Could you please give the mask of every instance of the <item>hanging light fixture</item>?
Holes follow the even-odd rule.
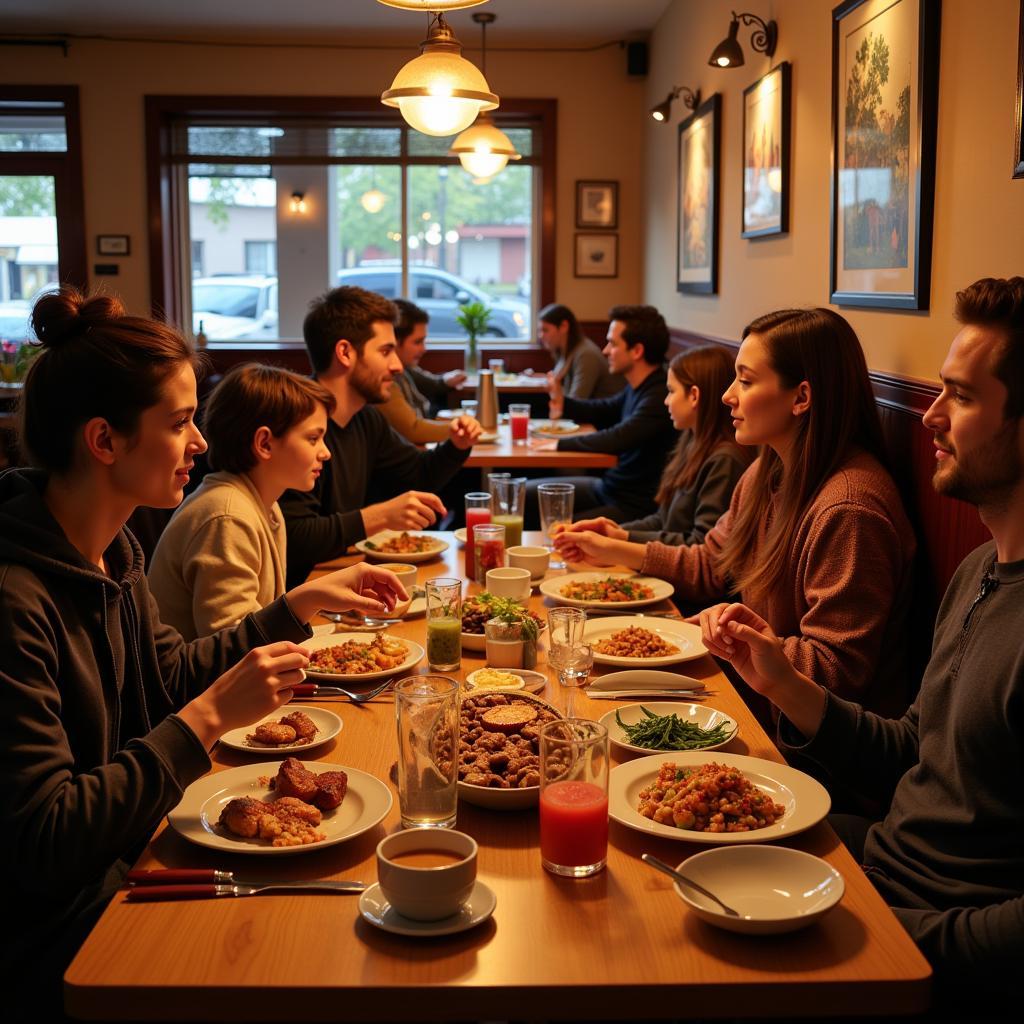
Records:
[[[442,12],[438,11],[432,15],[427,39],[421,44],[421,55],[410,61],[399,70],[390,88],[382,94],[381,100],[386,105],[398,108],[406,122],[415,129],[430,136],[443,137],[459,133],[470,125],[480,112],[495,109],[500,98],[491,92],[484,76],[472,63],[461,56],[461,45],[445,20]]]
[[[364,210],[371,214],[379,213],[387,201],[387,196],[377,187],[376,178],[376,169],[374,169],[372,179],[371,188],[362,194],[360,198],[360,203]]]
[[[377,0],[382,4],[387,6],[405,10],[426,11],[432,12],[442,10],[448,11],[480,5],[488,0]]]
[[[728,35],[713,51],[708,62],[711,66],[726,68],[743,66],[744,62],[744,54],[737,37],[741,22],[745,26],[756,26],[751,36],[751,45],[755,52],[760,52],[771,58],[775,51],[778,35],[778,26],[774,20],[765,21],[755,14],[745,12],[738,15],[733,10]]]
[[[488,111],[484,110],[477,117],[475,122],[455,138],[448,155],[458,156],[463,169],[472,176],[474,182],[488,181],[503,169],[509,160],[517,160],[521,158],[508,136],[497,127]],[[472,16],[474,21],[481,25],[482,39],[482,71],[486,77],[486,27],[495,21],[496,15],[489,12],[477,12]]]

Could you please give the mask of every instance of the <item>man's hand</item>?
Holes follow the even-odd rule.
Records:
[[[552,373],[548,373],[546,377],[547,388],[549,396],[549,417],[554,420],[561,419],[564,409],[564,390],[560,380]]]
[[[442,378],[447,386],[452,389],[458,389],[467,379],[467,374],[462,370],[452,370],[445,373]]]
[[[398,602],[407,600],[409,596],[393,572],[367,563],[358,564],[309,580],[288,592],[287,600],[298,621],[307,622],[321,609],[336,611],[356,610],[364,614],[379,615],[389,613]]]
[[[388,501],[363,508],[361,514],[367,536],[371,536],[382,529],[409,530],[424,529],[434,524],[438,519],[446,514],[446,509],[439,497],[429,492],[409,491]]]
[[[477,420],[470,416],[462,415],[451,421],[450,427],[450,440],[455,447],[461,450],[470,449],[479,438],[482,432],[482,426]]]
[[[530,450],[539,451],[556,451],[558,442],[557,439],[547,439],[534,437],[528,440],[528,446]]]

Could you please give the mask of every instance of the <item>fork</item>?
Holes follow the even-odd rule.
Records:
[[[371,690],[363,692],[353,691],[339,685],[323,686],[313,683],[302,683],[296,684],[290,688],[296,697],[311,697],[345,695],[355,704],[361,704],[369,701],[381,693],[392,684],[393,679],[387,679]]]

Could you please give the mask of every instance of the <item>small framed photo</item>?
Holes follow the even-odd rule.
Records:
[[[744,151],[742,238],[752,238],[789,232],[789,204],[790,74],[790,63],[782,62],[744,91],[743,133]]]
[[[618,276],[618,237],[616,233],[577,233],[575,237],[575,251],[574,276],[582,278],[613,278]]]
[[[126,256],[130,254],[130,235],[97,235],[97,254],[105,256]]]
[[[595,228],[617,228],[618,181],[587,181],[577,180],[576,185],[576,227],[584,229]]]

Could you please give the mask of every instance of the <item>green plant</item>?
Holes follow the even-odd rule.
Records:
[[[539,627],[537,619],[527,612],[525,608],[513,599],[500,597],[484,592],[477,596],[477,601],[487,606],[492,618],[511,624],[520,624],[523,638],[529,641],[536,642],[539,631]]]
[[[485,333],[490,323],[492,312],[483,302],[475,301],[460,306],[456,319],[458,323],[466,332],[468,336],[466,367],[468,372],[475,372],[477,368],[477,339]]]

